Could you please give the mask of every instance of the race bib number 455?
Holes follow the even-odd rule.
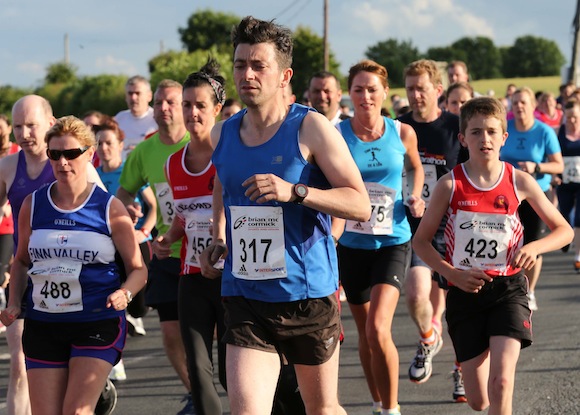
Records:
[[[264,280],[287,277],[287,270],[285,260],[284,226],[283,217],[282,207],[260,206],[230,206],[232,244],[232,273],[237,278],[248,280]]]

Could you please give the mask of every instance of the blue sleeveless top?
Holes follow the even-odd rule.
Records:
[[[13,183],[7,193],[7,197],[10,202],[12,208],[14,223],[14,253],[16,253],[18,242],[18,220],[20,209],[25,198],[34,191],[46,186],[55,180],[52,168],[48,159],[45,165],[39,176],[35,180],[30,179],[27,173],[25,156],[23,151],[19,151],[18,158],[17,167]]]
[[[120,287],[120,279],[115,259],[115,247],[112,240],[109,219],[109,212],[112,196],[94,184],[90,194],[82,205],[72,210],[64,210],[57,207],[49,196],[52,184],[33,193],[31,216],[31,232],[28,249],[32,264],[29,272],[29,285],[26,315],[30,319],[55,322],[72,322],[101,320],[122,316],[125,312],[106,307],[107,297]]]
[[[411,229],[406,216],[402,193],[402,174],[404,170],[404,161],[406,149],[401,140],[399,130],[396,123],[401,123],[384,117],[385,131],[383,135],[375,141],[367,142],[360,140],[353,132],[350,119],[339,123],[339,128],[360,171],[365,183],[377,183],[395,191],[394,199],[392,227],[392,233],[385,235],[375,235],[345,231],[340,240],[341,244],[350,248],[374,250],[382,247],[402,244],[411,240]],[[374,208],[373,218],[376,214]]]
[[[292,203],[272,202],[257,204],[244,195],[246,189],[241,185],[243,181],[255,174],[272,173],[291,183],[302,183],[312,187],[328,189],[330,185],[320,169],[303,158],[299,146],[299,130],[304,118],[311,109],[294,103],[281,126],[271,139],[260,145],[251,148],[243,144],[239,134],[241,122],[247,110],[242,111],[233,116],[223,124],[219,143],[212,158],[223,188],[223,196],[226,218],[226,233],[229,251],[222,277],[222,296],[243,296],[249,299],[270,302],[286,302],[327,296],[338,290],[338,276],[336,252],[331,234],[331,219],[328,215],[301,205]],[[273,206],[281,208],[284,225],[284,250],[283,254],[287,275],[283,278],[251,280],[236,277],[232,271],[232,264],[239,260],[232,257],[243,253],[237,241],[232,241],[232,219],[238,225],[237,218],[232,218],[231,207]]]

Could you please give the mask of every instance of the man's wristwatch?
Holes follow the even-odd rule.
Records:
[[[124,292],[127,302],[128,305],[132,300],[133,298],[131,291],[123,287],[120,290]]]
[[[308,187],[303,184],[299,183],[294,185],[293,184],[292,191],[295,197],[292,201],[293,203],[297,204],[301,204],[303,201],[307,196],[309,192]]]
[[[534,172],[536,175],[541,173],[540,163],[536,163],[535,167]]]

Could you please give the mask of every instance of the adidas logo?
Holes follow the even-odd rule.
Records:
[[[359,222],[358,222],[354,225],[354,229],[360,229],[362,230],[363,228],[361,223]]]
[[[468,258],[464,258],[466,259],[461,260],[459,264],[461,266],[467,267],[471,267],[471,266],[470,262]]]
[[[245,265],[243,265],[239,268],[238,273],[240,275],[248,275],[248,273],[246,269]]]
[[[48,307],[44,300],[42,300],[39,306],[41,308],[48,309]]]

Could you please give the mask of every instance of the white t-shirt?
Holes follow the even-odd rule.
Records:
[[[153,108],[149,107],[146,113],[140,117],[135,117],[129,110],[125,110],[118,113],[115,118],[120,128],[125,134],[123,151],[122,155],[123,161],[126,160],[127,156],[134,148],[138,144],[143,141],[146,136],[156,131],[158,127],[153,117]]]

